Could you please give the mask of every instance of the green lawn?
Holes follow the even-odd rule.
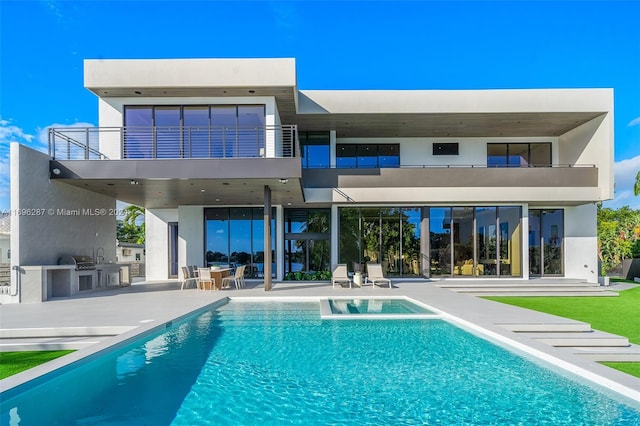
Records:
[[[3,379],[7,377],[57,358],[75,351],[71,350],[60,350],[58,351],[42,351],[20,352],[0,352],[0,379]]]
[[[595,329],[626,337],[632,343],[640,345],[640,285],[620,292],[618,297],[485,297],[491,300],[577,320],[588,323]],[[612,363],[608,362],[604,364],[640,378],[640,363]]]

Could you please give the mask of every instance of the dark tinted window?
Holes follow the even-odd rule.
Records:
[[[459,143],[433,143],[433,155],[459,155]]]

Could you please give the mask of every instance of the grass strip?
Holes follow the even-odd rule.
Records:
[[[55,351],[35,351],[13,352],[0,352],[0,380],[10,376],[34,367],[75,351],[73,350],[59,350]]]

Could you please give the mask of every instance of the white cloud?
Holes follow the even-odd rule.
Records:
[[[632,127],[633,126],[640,126],[640,117],[638,117],[632,120],[628,123],[628,126]]]
[[[9,167],[10,145],[15,142],[27,145],[31,145],[35,139],[34,136],[27,133],[17,126],[11,124],[11,120],[4,119],[0,116],[0,209],[7,210],[11,207],[9,199],[10,193],[10,174]]]
[[[636,197],[633,192],[633,188],[636,176],[640,169],[640,155],[631,158],[623,160],[614,164],[615,193],[613,200],[604,203],[604,207],[617,208],[627,205],[634,209],[640,209],[640,196]]]

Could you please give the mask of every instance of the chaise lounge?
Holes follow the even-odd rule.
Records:
[[[375,287],[376,283],[388,283],[389,287],[392,289],[391,280],[384,277],[381,264],[373,263],[367,263],[367,276],[366,280],[372,283],[373,287]]]

